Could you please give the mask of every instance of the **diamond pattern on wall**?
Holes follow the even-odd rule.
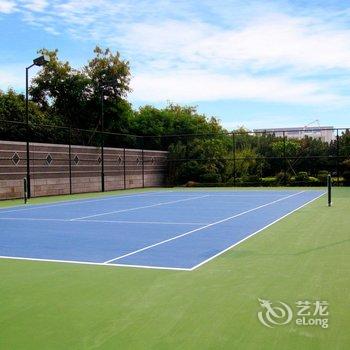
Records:
[[[14,165],[18,165],[18,164],[20,160],[20,158],[17,152],[15,152],[12,157],[11,159]]]
[[[48,154],[45,159],[47,164],[47,165],[51,165],[53,161],[53,160],[52,156],[49,154]]]
[[[75,155],[74,159],[73,160],[74,164],[77,165],[78,165],[78,164],[80,160],[78,156],[79,155]]]
[[[122,157],[119,155],[118,155],[117,159],[117,163],[118,165],[122,165],[123,161]]]

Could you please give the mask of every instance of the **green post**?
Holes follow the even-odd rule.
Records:
[[[24,178],[23,181],[23,191],[24,189],[23,194],[24,196],[23,197],[25,205],[27,203],[28,195],[28,185],[27,178]]]
[[[327,182],[328,198],[328,206],[330,207],[332,204],[331,191],[332,193],[332,181],[331,176],[332,175],[328,174],[327,178]]]

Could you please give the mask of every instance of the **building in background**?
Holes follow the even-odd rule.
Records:
[[[305,138],[306,136],[317,139],[320,139],[325,142],[330,142],[336,138],[334,132],[334,126],[324,126],[310,127],[306,126],[304,127],[282,128],[255,129],[254,128],[254,133],[266,133],[273,134],[278,137],[283,137],[284,135],[288,138],[301,139]]]

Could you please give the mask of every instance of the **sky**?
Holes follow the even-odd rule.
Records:
[[[85,1],[77,0],[0,0],[0,89],[5,90],[12,88],[20,92],[24,91],[24,70],[37,55],[37,50],[43,48],[59,50],[59,59],[70,62],[74,68],[81,68],[93,55],[93,49],[96,45],[120,52],[122,58],[130,62],[132,76],[131,83],[132,91],[127,98],[135,108],[148,104],[163,108],[170,102],[197,107],[200,113],[219,118],[227,129],[231,130],[241,126],[249,128],[261,128],[317,125],[316,119],[322,125],[340,127],[350,127],[350,1],[322,0],[239,1],[233,0],[104,0]],[[35,66],[30,72],[32,76],[38,72]]]

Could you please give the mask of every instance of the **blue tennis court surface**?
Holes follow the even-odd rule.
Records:
[[[325,191],[313,190],[302,191],[298,190],[216,191],[187,191],[158,191],[74,201],[60,202],[49,204],[20,206],[0,210],[0,257],[5,258],[27,259],[124,266],[193,270],[247,238],[301,207],[323,195]]]

